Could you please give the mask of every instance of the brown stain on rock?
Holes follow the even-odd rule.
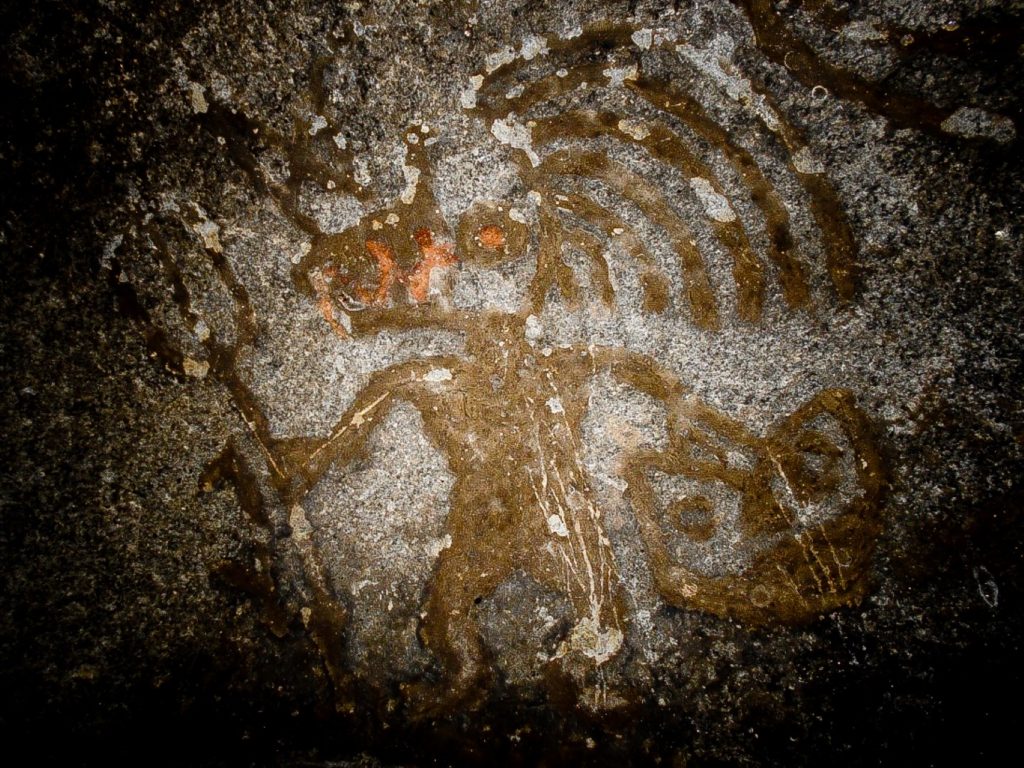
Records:
[[[830,63],[790,29],[782,12],[769,0],[732,0],[746,14],[754,30],[758,48],[776,63],[784,66],[806,87],[822,86],[840,98],[860,103],[870,111],[884,116],[898,125],[949,138],[941,125],[956,110],[942,107],[906,91],[895,90],[885,82],[873,82]],[[904,58],[923,51],[961,57],[975,46],[980,46],[998,61],[1010,63],[1019,55],[1024,36],[1021,19],[1009,10],[995,10],[996,21],[970,20],[931,32],[895,27],[881,30],[887,49]],[[792,10],[802,9],[819,23],[838,33],[849,21],[848,14],[826,0],[804,0],[793,4]],[[1014,110],[1018,126],[1022,114],[1018,105]]]

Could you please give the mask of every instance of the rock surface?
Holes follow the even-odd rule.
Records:
[[[904,764],[989,759],[1013,741],[1021,632],[1022,326],[1021,7],[991,2],[630,2],[160,3],[151,10],[111,1],[25,4],[5,11],[0,251],[4,254],[0,617],[0,719],[5,737],[43,761],[319,765],[468,764]]]

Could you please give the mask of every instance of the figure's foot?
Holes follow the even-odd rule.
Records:
[[[420,721],[445,718],[455,714],[476,710],[485,699],[485,681],[479,677],[462,676],[455,678],[443,678],[439,681],[420,680],[402,685],[402,690],[405,696],[407,717],[413,721]]]

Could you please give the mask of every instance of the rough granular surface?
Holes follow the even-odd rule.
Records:
[[[715,0],[708,2],[239,2],[139,4],[73,1],[6,7],[3,52],[3,276],[0,681],[3,734],[35,763],[211,765],[924,764],[991,759],[1013,741],[1021,633],[1021,144],[1024,9],[1016,3]]]

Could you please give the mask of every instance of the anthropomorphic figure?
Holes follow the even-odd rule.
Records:
[[[425,151],[427,131],[416,127],[407,139],[410,188],[390,207],[363,217],[357,225],[338,234],[315,233],[309,254],[294,268],[295,285],[319,307],[325,331],[344,339],[391,330],[433,328],[463,335],[464,352],[398,363],[375,373],[326,436],[275,437],[238,365],[240,351],[254,340],[257,326],[246,294],[220,250],[206,247],[235,302],[237,332],[231,345],[208,332],[204,337],[210,373],[227,388],[266,461],[271,480],[288,515],[312,604],[303,620],[339,689],[348,685],[343,649],[349,612],[343,595],[336,595],[301,502],[330,469],[351,464],[392,405],[404,400],[419,409],[427,435],[445,456],[455,480],[446,527],[451,537],[430,578],[419,636],[444,670],[439,684],[413,683],[406,687],[415,711],[426,714],[481,700],[489,671],[473,607],[520,571],[567,599],[574,619],[552,663],[598,668],[620,654],[628,629],[627,603],[598,495],[584,465],[582,426],[593,381],[602,372],[656,400],[667,413],[668,448],[634,450],[620,462],[658,593],[670,605],[759,623],[802,620],[857,600],[865,590],[869,557],[879,529],[881,467],[865,421],[848,391],[826,390],[762,437],[700,401],[678,374],[652,358],[620,347],[541,345],[538,316],[553,291],[571,304],[578,301],[578,286],[561,256],[562,247],[574,244],[559,227],[556,207],[542,198],[535,217],[536,233],[510,204],[480,202],[465,213],[453,237],[433,197]],[[453,305],[450,286],[466,263],[495,267],[533,255],[536,265],[519,309],[459,308]],[[740,498],[739,539],[751,552],[741,569],[723,576],[680,561],[672,541],[708,539],[719,521],[712,499],[722,490]],[[226,453],[209,478],[229,477],[262,520],[250,473]],[[153,232],[183,317],[192,330],[199,325],[180,274]],[[660,500],[652,484],[653,473],[681,478],[713,491]],[[575,245],[601,262],[600,248],[581,231]],[[560,204],[597,217],[582,201],[563,198]],[[166,338],[151,328],[150,345],[166,347]],[[827,512],[806,516],[800,510],[809,504]],[[164,359],[176,365],[182,360],[165,350]]]
[[[864,589],[867,560],[877,529],[876,512],[882,472],[865,423],[847,391],[825,391],[763,438],[699,401],[675,374],[649,357],[620,348],[575,345],[553,348],[540,346],[537,314],[558,272],[539,265],[519,311],[454,309],[431,268],[450,270],[465,258],[492,265],[523,256],[530,243],[524,225],[509,216],[510,205],[480,204],[461,222],[458,245],[451,241],[429,189],[429,169],[420,162],[420,186],[413,199],[365,218],[358,227],[320,240],[296,271],[332,328],[345,313],[345,334],[360,335],[388,330],[431,327],[463,334],[465,353],[403,362],[377,372],[325,438],[278,441],[273,447],[288,477],[281,489],[286,504],[295,505],[331,469],[358,457],[374,427],[399,400],[413,404],[422,416],[426,434],[445,456],[455,480],[447,526],[453,544],[441,553],[429,587],[420,637],[446,671],[441,686],[412,686],[421,706],[447,706],[480,698],[488,671],[473,607],[519,570],[569,600],[575,621],[560,651],[599,666],[615,657],[622,646],[628,620],[623,592],[599,500],[583,462],[582,429],[592,382],[601,371],[655,399],[668,413],[669,448],[663,451],[637,450],[622,462],[658,592],[671,605],[759,622],[800,620],[855,600]],[[658,507],[647,478],[651,469],[730,489],[741,497],[743,537],[761,544],[747,569],[723,578],[705,576],[673,561],[668,538],[699,535],[665,519],[687,512]],[[835,496],[843,482],[855,486],[848,505],[811,527],[800,524],[796,507]],[[690,512],[708,501],[678,499]],[[399,226],[378,228],[372,222],[390,220]],[[713,510],[705,509],[705,526],[714,524]],[[733,465],[733,455],[746,456],[746,466]],[[333,291],[318,276],[332,274]]]

